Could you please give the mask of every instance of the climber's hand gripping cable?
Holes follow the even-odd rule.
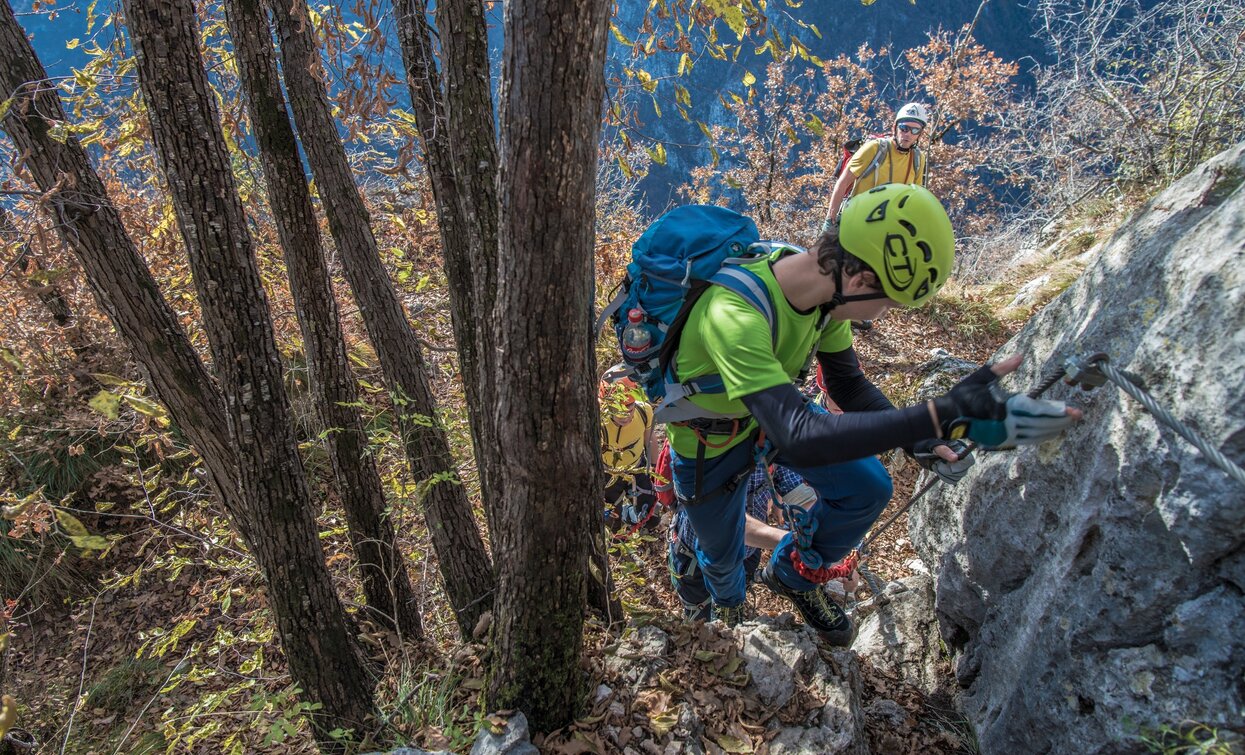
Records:
[[[975,458],[972,454],[972,447],[964,440],[948,440],[928,439],[915,444],[912,451],[912,456],[922,468],[932,471],[945,483],[953,484],[961,480],[975,463]]]
[[[998,385],[997,377],[1013,372],[1020,363],[1020,357],[1013,357],[995,364],[984,366],[962,380],[943,396],[934,400],[934,407],[938,417],[943,437],[952,440],[967,438],[990,450],[1010,449],[1018,445],[1038,444],[1057,436],[1067,427],[1082,417],[1080,410],[1066,407],[1063,402],[1035,399],[1022,394],[1007,393]]]

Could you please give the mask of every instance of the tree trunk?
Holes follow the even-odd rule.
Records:
[[[187,250],[217,376],[225,398],[229,437],[234,447],[246,509],[241,518],[242,530],[268,584],[268,597],[293,677],[310,699],[324,706],[311,720],[318,741],[326,748],[338,747],[329,732],[341,728],[362,732],[373,712],[371,680],[349,630],[346,615],[334,591],[321,548],[306,479],[299,458],[272,325],[240,199],[237,194],[213,96],[198,53],[198,24],[190,0],[125,0],[124,8],[157,154],[169,188]]]
[[[495,425],[502,454],[495,458],[496,478],[508,482],[500,518],[507,523],[492,534],[499,575],[488,697],[489,708],[523,708],[536,729],[548,730],[570,723],[583,699],[584,686],[579,669],[588,556],[593,527],[599,524],[601,467],[592,345],[594,190],[597,146],[604,87],[603,66],[609,9],[605,0],[550,0],[506,5],[505,36],[507,42],[502,91],[500,253],[495,327],[497,352],[511,357],[496,369],[497,399]]]
[[[427,0],[395,0],[398,33],[416,122],[424,148],[424,160],[438,210],[438,223],[451,299],[453,323],[485,508],[491,530],[497,526],[494,518],[502,486],[487,477],[493,466],[477,458],[495,446],[495,434],[491,428],[493,404],[491,314],[496,292],[497,236],[497,160],[486,25],[479,0],[449,0],[437,3],[438,25],[449,32],[441,35],[440,77],[433,31],[427,20]]]
[[[306,507],[269,506],[269,502],[240,494],[238,463],[226,429],[226,405],[130,239],[79,143],[74,136],[61,141],[51,135],[51,124],[69,120],[8,3],[0,3],[0,90],[14,93],[10,109],[1,124],[13,140],[25,169],[45,194],[41,201],[57,222],[57,231],[79,258],[98,300],[149,374],[157,394],[203,458],[209,478],[264,571],[269,584],[269,595],[295,679],[311,698],[323,703],[326,711],[315,720],[322,725],[335,721],[351,726],[371,709],[369,692],[324,695],[363,675],[353,652],[339,641],[346,635],[340,605],[330,591],[326,613],[322,589],[313,594],[304,589],[308,579],[327,585],[327,575]],[[240,424],[237,410],[227,419],[253,433],[264,428]],[[284,544],[298,548],[293,553],[283,551]],[[337,708],[338,697],[350,698]],[[257,465],[249,464],[252,478]]]
[[[44,194],[39,201],[53,220],[58,234],[82,263],[88,281],[101,306],[149,374],[155,391],[203,459],[211,482],[229,510],[241,510],[234,453],[225,428],[225,404],[212,378],[208,373],[125,230],[100,181],[75,137],[61,140],[51,134],[53,124],[67,122],[63,107],[7,2],[0,3],[0,91],[12,93],[11,105],[0,125],[9,134],[20,157],[20,166]]]
[[[463,486],[457,481],[438,481],[441,475],[453,472],[453,461],[428,380],[420,343],[409,324],[393,286],[381,262],[368,213],[357,188],[328,105],[314,33],[304,0],[277,0],[270,5],[278,28],[283,71],[290,103],[315,180],[323,198],[329,226],[395,402],[405,448],[412,472],[420,482],[431,482],[422,503],[449,598],[464,637],[469,637],[478,617],[491,607],[495,577]],[[426,416],[428,423],[411,414]]]
[[[378,471],[367,449],[367,440],[357,407],[358,391],[350,369],[329,274],[295,136],[285,108],[266,14],[258,0],[226,0],[225,9],[264,169],[269,199],[285,258],[308,362],[311,384],[322,426],[328,430],[327,444],[361,574],[370,615],[379,622],[412,637],[422,637],[420,614],[392,525],[386,515],[386,503]]]

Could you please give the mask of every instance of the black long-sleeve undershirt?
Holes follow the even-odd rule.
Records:
[[[776,386],[742,397],[742,401],[786,461],[797,466],[814,466],[841,462],[862,458],[900,447],[910,447],[918,441],[934,437],[936,433],[927,406],[923,403],[911,407],[881,411],[855,411],[837,415],[812,411],[806,405],[805,399],[791,383]]]
[[[842,462],[883,452],[895,448],[909,448],[918,441],[934,437],[936,432],[925,403],[899,410],[864,375],[854,350],[850,348],[837,352],[818,352],[817,356],[822,368],[822,375],[827,393],[845,413],[837,415],[811,411],[804,398],[791,383],[777,386],[742,397],[742,401],[772,442],[792,464],[809,466]]]
[[[818,352],[817,357],[822,369],[822,376],[827,392],[837,405],[846,412],[873,411],[882,411],[895,408],[880,390],[865,377],[854,349],[850,347],[838,352]]]

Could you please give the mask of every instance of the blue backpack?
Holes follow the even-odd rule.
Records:
[[[632,259],[621,289],[598,318],[597,332],[611,319],[623,361],[607,372],[607,379],[616,380],[626,377],[634,379],[654,406],[654,421],[660,423],[727,416],[713,413],[683,399],[698,393],[721,393],[725,389],[719,375],[706,375],[681,383],[674,378],[674,357],[681,330],[694,304],[709,285],[721,285],[740,295],[766,318],[776,344],[777,336],[773,304],[763,279],[741,266],[769,254],[775,245],[760,241],[756,224],[749,218],[721,206],[689,205],[675,208],[654,222],[632,247]]]

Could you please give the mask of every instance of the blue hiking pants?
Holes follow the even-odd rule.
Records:
[[[696,556],[714,603],[726,607],[742,604],[745,598],[744,533],[747,478],[755,462],[756,442],[744,442],[715,458],[702,460],[700,499],[688,505],[696,493],[696,460],[671,453],[675,492],[685,509],[698,539]],[[789,463],[780,452],[774,460],[799,474],[819,495],[810,512],[817,522],[812,544],[827,566],[845,557],[857,544],[886,507],[893,493],[890,476],[876,457],[823,466],[804,467]],[[817,587],[796,572],[790,556],[795,547],[792,534],[787,534],[771,556],[776,576],[784,585],[800,592]]]

